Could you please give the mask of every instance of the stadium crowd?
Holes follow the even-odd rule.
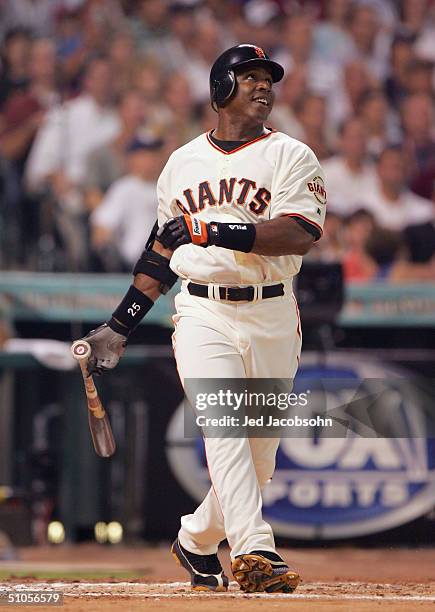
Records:
[[[0,269],[22,269],[40,271],[130,271],[156,218],[156,178],[172,150],[215,125],[216,116],[209,103],[208,77],[211,64],[224,49],[240,42],[254,42],[285,67],[286,77],[276,88],[276,103],[268,124],[308,144],[323,163],[328,193],[328,214],[324,235],[309,255],[317,260],[342,262],[347,280],[435,281],[435,4],[429,0],[329,0],[325,1],[257,0],[0,0],[1,57],[0,72]]]

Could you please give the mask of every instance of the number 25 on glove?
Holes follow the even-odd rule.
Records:
[[[209,245],[209,224],[187,215],[183,215],[169,220],[161,227],[157,233],[157,240],[166,248],[173,250],[177,249],[181,245],[192,243],[199,246],[206,247]]]

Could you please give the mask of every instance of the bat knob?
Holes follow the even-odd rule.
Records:
[[[91,352],[91,348],[90,344],[86,341],[82,340],[76,340],[71,346],[71,352],[74,359],[79,360],[86,359],[90,356]]]

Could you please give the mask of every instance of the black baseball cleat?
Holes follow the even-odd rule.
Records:
[[[191,577],[191,581],[192,589],[198,591],[206,591],[223,592],[227,591],[229,582],[228,578],[225,574],[218,558],[216,554],[208,555],[198,555],[190,552],[183,548],[177,538],[173,543],[171,547],[171,552],[176,562],[188,571]]]
[[[249,554],[240,555],[236,557],[232,563],[232,572],[242,591],[248,592],[292,593],[296,588],[299,582],[299,575],[290,569],[284,560],[276,553],[265,551],[254,551]]]

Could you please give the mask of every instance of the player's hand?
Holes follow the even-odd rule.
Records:
[[[82,339],[87,341],[91,347],[91,355],[88,361],[87,367],[88,375],[96,374],[99,375],[106,371],[114,368],[118,363],[124,352],[127,341],[127,337],[111,329],[107,323],[106,323],[91,331]]]
[[[158,230],[156,237],[159,242],[166,248],[173,250],[173,251],[182,245],[192,243],[204,247],[209,246],[209,224],[189,215],[183,215],[169,220]]]

